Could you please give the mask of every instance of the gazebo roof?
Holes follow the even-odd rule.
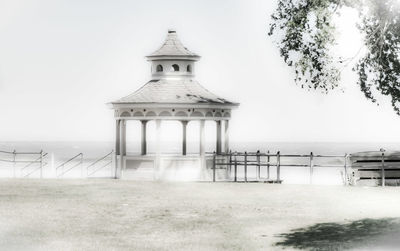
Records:
[[[161,79],[157,80],[151,80],[142,87],[133,93],[116,101],[111,104],[188,104],[202,104],[230,106],[236,107],[238,104],[219,97],[215,95],[203,87],[194,79]]]
[[[190,51],[185,47],[183,45],[179,39],[178,38],[175,30],[169,30],[168,33],[167,37],[164,43],[158,50],[147,56],[149,58],[155,57],[170,56],[177,56],[192,57],[196,58],[200,57],[196,54]]]

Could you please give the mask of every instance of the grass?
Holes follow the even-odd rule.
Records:
[[[397,187],[373,188],[326,186],[288,185],[216,183],[189,183],[143,182],[120,180],[41,180],[5,179],[0,181],[0,250],[213,250],[260,250],[301,249],[331,250],[347,248],[371,248],[388,247],[386,243],[396,243],[396,236],[399,226],[397,218],[400,217],[400,191]],[[363,241],[369,239],[374,241]]]

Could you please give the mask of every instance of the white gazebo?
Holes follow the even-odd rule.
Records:
[[[165,41],[161,48],[146,57],[151,63],[151,80],[135,92],[111,103],[115,112],[116,126],[116,139],[115,143],[116,161],[116,178],[124,177],[124,172],[129,169],[128,161],[136,166],[143,162],[151,162],[154,172],[154,179],[162,178],[163,161],[169,161],[168,166],[173,166],[179,163],[187,163],[183,165],[179,164],[184,169],[191,165],[206,172],[207,166],[205,152],[205,120],[216,121],[216,141],[215,150],[218,154],[224,151],[229,151],[229,122],[232,110],[240,105],[215,95],[200,85],[194,78],[195,62],[201,58],[183,46],[174,30],[169,30]],[[162,122],[168,120],[180,121],[182,125],[182,149],[181,154],[171,157],[160,152],[160,127]],[[141,155],[126,154],[126,123],[130,120],[141,120]],[[187,156],[187,137],[186,132],[187,124],[191,121],[200,121],[199,154]],[[152,155],[147,154],[147,144],[146,125],[149,120],[155,120],[156,126],[156,153]],[[224,144],[222,144],[222,133],[224,133]]]

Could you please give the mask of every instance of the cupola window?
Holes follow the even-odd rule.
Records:
[[[187,65],[187,72],[191,73],[192,72],[192,68],[191,65]]]
[[[171,70],[175,72],[178,72],[179,70],[179,66],[177,64],[173,64],[172,67],[172,69]]]
[[[162,65],[157,65],[156,70],[158,72],[163,72],[163,68]]]

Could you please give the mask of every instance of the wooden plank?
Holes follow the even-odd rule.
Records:
[[[380,170],[375,170],[377,171],[358,171],[355,175],[361,178],[381,178],[382,176],[382,174]],[[388,178],[400,178],[400,171],[393,171],[385,170],[385,177]]]

